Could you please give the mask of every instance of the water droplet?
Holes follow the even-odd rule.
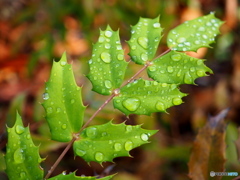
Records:
[[[200,77],[205,76],[205,72],[202,70],[198,70],[197,73],[198,76]]]
[[[105,46],[106,49],[110,49],[111,47],[112,46],[108,43],[106,43]]]
[[[96,136],[97,132],[97,128],[93,127],[90,127],[86,129],[86,134],[88,137],[92,137]]]
[[[123,105],[126,109],[130,111],[134,111],[137,110],[137,109],[140,105],[140,100],[136,98],[129,98],[123,101]]]
[[[148,55],[144,53],[141,54],[141,58],[143,61],[147,61],[148,59]]]
[[[146,133],[142,133],[144,134],[141,134],[141,138],[143,141],[147,141],[149,137],[148,136]]]
[[[46,110],[48,114],[51,114],[53,111],[52,107],[48,107]]]
[[[184,82],[187,84],[192,84],[193,81],[191,75],[190,76],[189,72],[186,72],[184,76]]]
[[[26,137],[26,139],[30,139],[32,137],[28,134]]]
[[[16,133],[20,135],[21,134],[24,132],[24,127],[20,125],[17,125],[15,129]]]
[[[60,127],[65,130],[67,127],[67,126],[68,125],[64,124]]]
[[[160,23],[154,23],[153,26],[155,28],[159,28],[160,27]]]
[[[105,52],[104,52],[102,53],[101,54],[101,59],[106,63],[110,63],[111,61],[111,57],[109,53]]]
[[[204,27],[200,27],[199,26],[198,31],[205,31],[205,28]]]
[[[75,100],[73,98],[71,101],[71,104],[75,103]]]
[[[107,136],[107,132],[102,132],[102,136],[104,137]]]
[[[112,84],[110,80],[105,80],[104,85],[105,83],[105,87],[109,89],[112,88]]]
[[[186,41],[186,38],[182,37],[180,37],[177,39],[177,43],[182,43]]]
[[[148,47],[148,39],[145,37],[139,37],[138,40],[139,45],[145,49],[149,48]]]
[[[99,152],[98,151],[95,155],[96,162],[97,161],[102,161],[104,157],[103,153]]]
[[[112,32],[110,31],[106,31],[105,34],[106,37],[111,37],[112,36]]]
[[[61,66],[65,66],[66,64],[66,62],[64,61],[62,61],[60,62]]]
[[[130,49],[135,50],[136,48],[136,46],[134,45],[130,47],[132,48]]]
[[[26,174],[23,170],[20,174],[20,178],[25,178],[26,176]]]
[[[173,98],[173,101],[172,101],[174,105],[180,105],[182,103],[182,99],[177,97],[178,98]]]
[[[48,100],[49,98],[49,94],[48,93],[44,93],[42,96],[43,100]]]
[[[208,36],[204,34],[204,35],[201,36],[205,39],[208,39]]]
[[[165,111],[165,107],[163,103],[159,101],[158,101],[155,106],[157,110],[161,111]]]
[[[109,140],[109,144],[112,144],[114,142],[111,140]]]
[[[196,45],[200,44],[200,42],[201,41],[197,40],[194,42]]]
[[[80,156],[84,156],[86,153],[86,151],[79,149],[77,149],[76,152],[77,155]]]
[[[120,143],[116,143],[114,144],[114,148],[116,151],[120,151],[122,149],[122,145]]]
[[[167,69],[168,72],[171,73],[173,72],[173,67],[172,66],[168,66]]]
[[[153,65],[148,67],[149,71],[154,72],[152,71],[156,71],[156,67],[157,66]]]
[[[192,66],[190,69],[191,72],[194,72],[195,70],[194,66],[193,68]]]
[[[130,151],[133,147],[133,145],[132,141],[126,141],[124,145],[126,151]]]
[[[171,59],[174,61],[178,61],[182,59],[180,58],[182,58],[180,54],[175,54],[171,56]]]
[[[61,112],[61,108],[57,108],[57,113]]]
[[[104,42],[105,38],[103,37],[99,37],[99,40],[97,40],[101,43]]]
[[[128,125],[126,127],[126,132],[128,133],[132,131],[132,126]]]
[[[19,148],[14,152],[14,155],[13,156],[15,163],[19,164],[17,163],[23,163],[25,159],[24,155],[23,154],[23,150]]]
[[[64,171],[63,170],[62,175],[66,175],[66,172]]]
[[[203,61],[202,60],[198,60],[197,62],[197,66],[198,64],[199,66],[203,64]]]
[[[161,87],[167,87],[167,85],[169,84],[165,83],[160,84],[163,86]]]
[[[117,57],[118,60],[123,60],[124,59],[124,55],[122,54],[118,54]]]

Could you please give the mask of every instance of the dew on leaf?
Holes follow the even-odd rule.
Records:
[[[49,94],[48,93],[44,93],[42,96],[43,100],[48,100],[49,98]]]
[[[152,65],[153,66],[148,67],[149,71],[152,71],[150,72],[156,71],[156,66]]]
[[[57,108],[57,113],[61,112],[61,108]]]
[[[68,125],[64,124],[60,127],[65,130],[67,127],[67,126]]]
[[[161,86],[163,87],[167,87],[168,84],[166,83],[162,83]]]
[[[174,97],[172,101],[174,105],[180,105],[182,103],[182,99],[177,97],[175,99]]]
[[[205,31],[205,28],[204,27],[200,27],[199,26],[198,31]]]
[[[86,151],[79,149],[77,149],[76,152],[77,155],[80,156],[84,156],[86,153]]]
[[[145,37],[139,37],[138,40],[139,45],[145,49],[149,48],[148,47],[148,39]]]
[[[198,60],[197,63],[197,65],[202,65],[203,63],[203,61],[202,60]]]
[[[20,178],[25,178],[26,176],[26,172],[22,171],[20,174]]]
[[[13,159],[14,157],[14,162],[18,164],[21,163],[23,163],[25,159],[23,154],[23,150],[19,148],[14,152]]]
[[[66,62],[64,61],[62,61],[60,62],[61,66],[65,66],[66,64]]]
[[[115,143],[114,146],[114,150],[116,151],[120,151],[122,149],[122,145],[119,143]]]
[[[182,37],[180,37],[177,39],[177,43],[182,43],[186,41],[186,38]]]
[[[157,110],[161,111],[165,111],[165,107],[163,103],[159,101],[158,101],[155,106]]]
[[[92,137],[96,136],[97,132],[97,128],[93,127],[90,127],[86,129],[86,134],[88,137]]]
[[[26,137],[26,139],[30,139],[30,136],[29,133]]]
[[[97,161],[102,161],[104,157],[103,153],[99,152],[98,151],[95,155],[96,162]]]
[[[126,109],[130,111],[134,111],[137,110],[137,109],[140,105],[140,100],[136,98],[129,98],[123,101],[123,105]]]
[[[120,45],[115,46],[117,47],[117,50],[122,50],[122,46]]]
[[[101,57],[102,61],[104,61],[106,63],[110,63],[111,61],[111,57],[109,53],[105,52],[103,52],[102,54],[101,52]]]
[[[201,43],[199,42],[201,41],[197,40],[193,42],[197,45]]]
[[[194,66],[193,68],[192,66],[190,69],[191,72],[194,72],[195,70]]]
[[[20,125],[16,125],[15,132],[16,130],[16,133],[20,135],[21,134],[24,132],[24,127]]]
[[[132,48],[130,49],[135,50],[136,48],[136,46],[134,45],[130,47]]]
[[[190,76],[189,72],[186,72],[184,76],[184,83],[189,84],[191,84],[193,81],[191,75]]]
[[[208,39],[208,36],[204,34],[204,35],[201,36],[205,39]]]
[[[104,137],[107,136],[107,132],[102,132],[102,136]]]
[[[153,26],[155,28],[159,28],[160,27],[160,23],[154,23]]]
[[[171,73],[173,72],[173,67],[172,66],[168,66],[167,69],[168,72]]]
[[[202,70],[198,70],[197,73],[198,76],[201,77],[205,75],[205,72]]]
[[[133,147],[133,142],[129,140],[125,142],[124,147],[126,151],[130,151]]]
[[[75,100],[73,98],[71,101],[71,104],[75,103]]]
[[[147,61],[148,59],[148,55],[144,53],[141,54],[141,58],[143,61]]]
[[[101,43],[104,42],[105,38],[103,37],[99,37],[99,40],[97,40]]]
[[[47,111],[48,114],[51,114],[53,112],[53,108],[51,107],[47,107],[46,111]]]
[[[142,133],[144,134],[140,134],[142,135],[140,136],[143,141],[147,141],[149,137],[148,136],[146,133]]]
[[[112,82],[109,80],[105,80],[104,84],[106,88],[110,89],[111,87],[112,89]]]
[[[111,37],[112,36],[112,32],[110,31],[106,31],[105,34],[106,37]]]
[[[128,125],[126,127],[126,132],[128,133],[132,131],[132,126]]]
[[[180,54],[175,54],[171,56],[171,59],[174,61],[178,61],[182,59],[180,58],[182,58]]]
[[[124,55],[122,54],[118,54],[117,57],[118,60],[123,60],[124,59]]]
[[[106,43],[105,46],[106,49],[110,49],[111,47],[112,46],[108,43]]]

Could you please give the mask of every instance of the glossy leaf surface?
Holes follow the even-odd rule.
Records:
[[[149,137],[156,133],[156,130],[148,130],[142,129],[140,125],[133,126],[129,125],[125,125],[124,123],[118,124],[112,124],[112,122],[108,122],[108,123],[100,125],[91,126],[83,130],[83,131],[80,135],[80,139],[75,141],[73,147],[75,155],[82,157],[86,162],[94,161],[100,163],[107,161],[112,162],[114,158],[122,156],[130,156],[129,151],[143,144],[149,143],[148,142]]]
[[[144,18],[140,18],[139,22],[134,26],[132,26],[131,33],[131,37],[128,43],[130,47],[130,51],[129,55],[131,56],[132,61],[133,61],[138,64],[145,64],[147,60],[151,60],[154,57],[158,47],[161,37],[162,28],[159,22],[159,17],[153,19]]]
[[[74,77],[71,65],[67,63],[66,53],[65,52],[59,62],[53,62],[52,70],[51,73],[50,78],[48,82],[46,82],[46,87],[45,92],[43,95],[44,102],[43,103],[43,107],[45,108],[47,121],[50,128],[52,139],[57,141],[64,142],[69,142],[72,138],[72,133],[75,133],[79,131],[81,127],[83,122],[83,118],[85,107],[82,102],[81,89],[78,85],[77,87]]]
[[[206,72],[211,73],[212,73],[212,70],[204,65],[204,60],[195,58],[189,56],[184,53],[182,53],[174,51],[170,51],[170,52],[159,58],[158,58],[151,62],[152,64],[153,65],[149,66],[147,70],[149,77],[161,83],[176,84],[194,84],[194,80],[197,78],[202,77],[207,75]]]
[[[89,65],[90,69],[89,73],[87,76],[91,82],[93,87],[92,90],[98,93],[105,95],[110,95],[114,89],[118,88],[122,84],[126,69],[128,63],[124,60],[124,53],[122,47],[120,43],[119,33],[118,31],[114,31],[108,26],[105,31],[100,31],[100,36],[97,43],[93,47],[92,57],[89,61]]]
[[[177,85],[175,84],[159,83],[155,81],[151,81],[140,79],[135,81],[120,89],[120,94],[114,98],[114,102],[113,100],[114,107],[118,109],[127,115],[132,114],[136,114],[149,115],[154,112],[165,112],[167,108],[175,105],[179,105],[183,102],[181,98],[186,95],[180,92]]]
[[[170,31],[168,35],[167,40],[168,47],[172,49],[172,50],[181,51],[197,51],[199,48],[204,47],[210,47],[210,44],[214,42],[214,38],[221,32],[219,32],[219,28],[223,23],[224,22],[215,17],[213,13],[209,13],[211,14],[204,16],[191,20],[187,21],[180,25]]]
[[[8,178],[11,179],[24,180],[29,179],[42,180],[43,178],[43,171],[40,166],[40,163],[42,160],[39,154],[39,147],[35,146],[33,142],[29,131],[29,127],[24,127],[20,116],[17,112],[16,118],[16,122],[12,128],[7,127],[8,136],[7,151],[5,156],[6,164],[6,173],[8,174]]]

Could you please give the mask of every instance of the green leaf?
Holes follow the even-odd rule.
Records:
[[[112,124],[112,121],[105,124],[92,126],[87,128],[80,134],[80,138],[76,141],[74,143],[73,147],[75,155],[82,157],[86,162],[94,161],[100,163],[107,161],[111,162],[114,158],[122,156],[130,156],[129,151],[143,144],[148,143],[148,138],[157,132],[157,130],[148,130],[142,129],[140,125],[133,126],[129,125],[125,125],[124,123],[118,124]]]
[[[112,179],[115,174],[107,176],[102,178],[98,178],[93,176],[76,176],[74,171],[74,173],[72,173],[65,175],[64,171],[63,173],[49,179],[50,180],[108,180]]]
[[[60,61],[56,62],[54,61],[49,81],[46,84],[46,89],[43,95],[44,102],[42,104],[45,109],[46,113],[46,117],[48,124],[50,128],[52,139],[57,141],[64,142],[69,142],[72,138],[72,133],[78,132],[82,126],[83,122],[83,118],[85,107],[82,102],[81,92],[81,88],[77,86],[74,77],[71,65],[67,63],[66,53],[64,53]]]
[[[171,30],[168,35],[167,40],[168,47],[172,49],[172,50],[181,51],[197,51],[199,48],[204,47],[210,47],[209,45],[214,42],[214,38],[221,32],[219,32],[219,28],[223,23],[224,22],[220,20],[214,16],[214,13],[211,13],[208,15],[197,18],[193,20],[187,21],[184,23]]]
[[[162,28],[160,27],[159,18],[158,16],[157,18],[153,19],[144,18],[140,18],[139,22],[134,26],[132,26],[131,34],[132,34],[130,39],[128,43],[130,47],[130,51],[129,55],[131,56],[132,61],[133,61],[137,64],[145,64],[147,60],[151,60],[154,57],[158,47],[161,37]]]
[[[100,36],[97,43],[93,47],[93,52],[92,57],[89,61],[90,71],[87,76],[91,82],[93,86],[92,90],[98,93],[105,95],[110,95],[114,89],[118,88],[122,84],[126,69],[128,63],[124,60],[124,52],[120,43],[119,33],[118,31],[114,31],[108,26],[105,31],[100,31]]]
[[[159,58],[158,58],[151,62],[153,64],[147,68],[148,75],[153,79],[161,83],[176,84],[194,84],[194,80],[197,78],[201,77],[206,76],[206,72],[211,73],[213,73],[212,70],[204,65],[204,60],[195,58],[189,56],[184,53],[182,53],[174,51],[170,51],[170,52]]]
[[[35,146],[30,135],[29,128],[29,127],[25,128],[23,125],[20,115],[17,112],[15,125],[11,128],[7,127],[8,137],[7,150],[5,158],[6,162],[6,172],[8,175],[9,179],[25,180],[27,179],[42,180],[43,178],[43,171],[41,168],[39,163],[43,160],[39,155],[39,147]]]
[[[175,84],[159,83],[155,81],[151,81],[140,79],[135,81],[120,89],[120,92],[118,96],[114,97],[113,101],[114,107],[118,109],[122,112],[127,115],[131,114],[148,115],[154,112],[165,112],[167,108],[172,107],[170,106],[178,105],[182,103],[182,97],[187,95],[180,92],[177,85]]]

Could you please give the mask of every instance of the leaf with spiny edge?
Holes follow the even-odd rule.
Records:
[[[146,130],[141,128],[141,125],[131,126],[133,125],[127,125],[123,123],[119,124],[113,124],[110,120],[108,123],[100,125],[91,126],[83,130],[81,134],[79,139],[74,142],[73,148],[75,155],[82,157],[86,162],[94,161],[100,163],[107,161],[112,162],[114,158],[124,156],[130,156],[129,151],[141,145],[148,143],[148,138],[157,132],[157,130]]]
[[[59,62],[53,62],[51,74],[48,82],[46,82],[46,87],[45,92],[43,95],[44,102],[42,104],[45,109],[46,113],[46,119],[50,128],[51,134],[51,139],[62,142],[69,142],[72,138],[72,134],[78,132],[82,126],[83,122],[83,117],[85,108],[86,108],[83,104],[81,94],[81,89],[78,85],[77,87],[74,77],[71,65],[67,63],[66,53],[64,53],[61,58]]]
[[[49,179],[47,180],[111,180],[115,174],[107,176],[100,178],[92,176],[76,176],[75,173],[76,172],[68,174],[63,173]]]
[[[220,20],[214,16],[214,13],[210,13],[209,15],[204,16],[191,20],[187,21],[180,25],[170,31],[168,35],[167,40],[168,47],[172,49],[172,50],[181,51],[197,51],[199,48],[204,47],[210,47],[209,45],[214,42],[214,38],[221,32],[219,32],[219,28],[223,23],[224,22]]]
[[[17,112],[16,117],[16,121],[13,127],[11,128],[7,127],[8,136],[7,151],[5,156],[6,164],[6,172],[8,176],[9,179],[25,180],[27,179],[42,180],[43,178],[44,173],[41,167],[40,168],[40,164],[44,159],[41,158],[39,154],[39,147],[34,145],[29,131],[29,127],[24,127],[20,116]]]
[[[113,100],[114,107],[122,112],[127,115],[132,114],[145,115],[149,115],[154,112],[165,112],[167,108],[176,105],[180,105],[182,102],[182,97],[186,96],[186,94],[180,92],[177,84],[158,83],[157,81],[153,81],[138,79],[133,82],[128,84],[128,85],[121,88],[119,95],[114,97]]]
[[[131,35],[131,37],[128,43],[130,47],[130,51],[129,55],[131,56],[132,61],[133,61],[137,64],[141,64],[141,65],[145,64],[147,60],[151,60],[154,57],[158,47],[161,37],[161,33],[163,29],[161,27],[159,21],[159,17],[158,17],[154,19],[144,18],[140,18],[139,22],[134,26],[132,26]]]
[[[119,88],[123,81],[126,69],[128,63],[124,60],[124,52],[120,43],[119,33],[118,31],[114,31],[108,26],[105,31],[100,31],[100,36],[97,43],[93,45],[93,50],[92,57],[89,61],[89,65],[90,69],[89,73],[87,76],[91,82],[93,87],[92,90],[100,94],[105,95],[110,95],[114,89]]]
[[[160,83],[177,84],[194,84],[194,80],[197,78],[202,77],[207,75],[206,72],[211,73],[213,73],[211,69],[204,65],[204,60],[195,58],[189,56],[184,53],[174,51],[170,51],[170,52],[159,58],[158,58],[151,62],[153,64],[147,68],[147,72],[149,76],[150,77],[156,81]]]

